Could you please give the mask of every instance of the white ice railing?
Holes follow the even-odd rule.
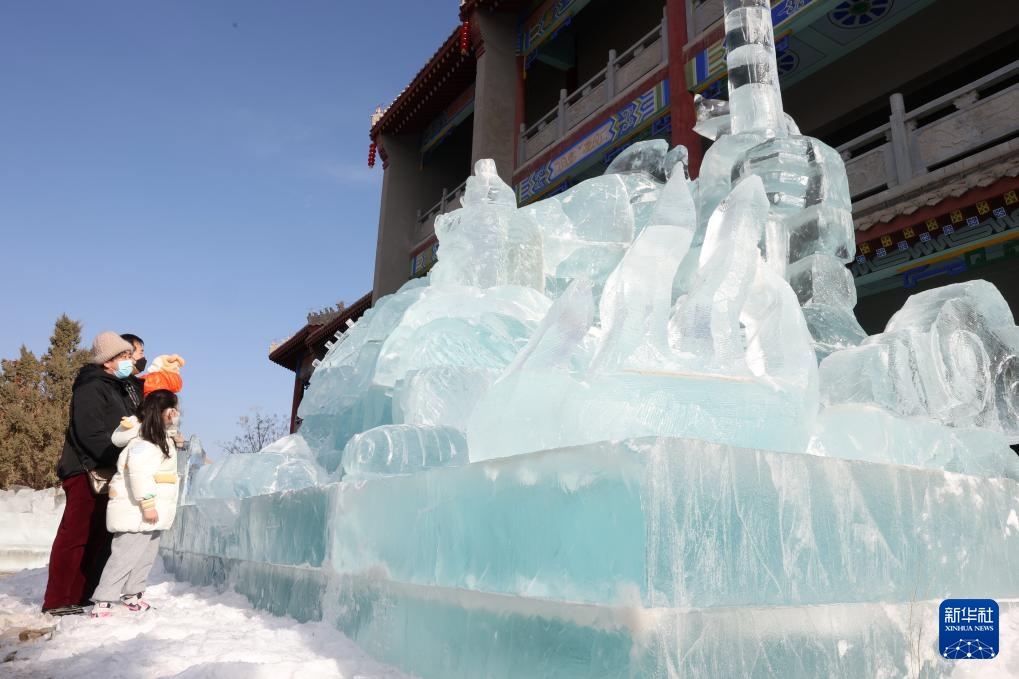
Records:
[[[891,94],[889,122],[838,147],[846,165],[851,194],[854,201],[906,183],[931,171],[960,160],[1019,135],[1019,81],[1002,88],[1002,84],[1019,76],[1019,59],[969,84],[910,111],[906,111],[903,96],[899,93]]]
[[[571,93],[561,89],[558,105],[531,125],[521,124],[519,140],[518,165],[522,165],[567,136],[592,116],[614,102],[621,95],[646,76],[668,61],[667,23],[664,14],[661,23],[625,51],[619,54],[610,49],[607,66]]]
[[[440,201],[424,211],[418,210],[416,225],[413,239],[416,244],[434,233],[434,221],[438,215],[447,213],[460,207],[460,198],[464,195],[466,187],[466,180],[451,190],[443,189]]]

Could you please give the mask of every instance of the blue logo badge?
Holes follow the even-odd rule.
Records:
[[[997,656],[999,649],[999,605],[992,599],[947,599],[941,603],[939,611],[940,626],[939,651],[944,659],[991,659]]]

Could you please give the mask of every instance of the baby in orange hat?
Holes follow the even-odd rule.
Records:
[[[187,363],[180,355],[158,355],[153,361],[148,372],[142,376],[144,396],[148,396],[151,392],[162,389],[177,393],[182,389],[182,379],[180,375],[180,369]],[[123,447],[138,435],[138,420],[136,416],[123,417],[120,425],[112,436],[112,440],[115,445]],[[173,422],[168,430],[170,435],[177,439],[177,423]]]
[[[144,384],[143,390],[146,397],[150,392],[160,389],[164,389],[176,393],[182,389],[182,381],[179,370],[185,365],[185,360],[179,355],[173,354],[171,355],[161,355],[155,358],[148,373],[143,376]]]

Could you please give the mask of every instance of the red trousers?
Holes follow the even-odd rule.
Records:
[[[62,485],[66,495],[66,502],[61,521],[51,551],[47,585],[43,605],[44,610],[88,602],[95,588],[110,554],[112,535],[106,529],[106,512],[108,500],[107,495],[93,496],[87,474],[79,474],[63,480]]]

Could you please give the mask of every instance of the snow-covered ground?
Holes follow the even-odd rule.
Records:
[[[164,677],[211,678],[219,679],[286,678],[405,679],[409,676],[377,662],[336,629],[320,622],[302,624],[252,609],[242,596],[169,580],[158,559],[145,596],[157,609],[140,615],[126,612],[108,619],[91,619],[82,615],[56,618],[38,612],[47,576],[44,569],[24,571],[0,578],[0,677],[64,678],[98,677],[131,679]]]
[[[65,499],[63,491],[57,488],[34,491],[27,488],[0,490],[0,573],[44,566],[47,562],[51,545],[62,515]]]

